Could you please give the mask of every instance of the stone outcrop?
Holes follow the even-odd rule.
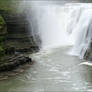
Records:
[[[90,44],[90,45],[85,54],[84,59],[91,61],[92,61],[92,40]]]
[[[15,69],[17,67],[26,63],[32,63],[31,57],[30,59],[28,56],[24,56],[23,54],[14,54],[16,55],[12,55],[11,57],[7,56],[3,58],[5,59],[2,61],[6,61],[4,63],[0,62],[0,72],[5,71],[9,71]]]
[[[4,50],[5,46],[5,41],[7,33],[7,29],[6,24],[2,16],[0,16],[0,61],[1,59],[5,54],[5,48]]]
[[[7,38],[7,42],[8,44],[7,45],[11,47],[14,47],[16,51],[20,52],[24,53],[22,52],[26,52],[30,51],[31,52],[38,51],[38,47],[34,40],[33,41],[33,37],[31,33],[31,30],[27,29],[29,28],[29,24],[27,20],[26,19],[26,15],[24,14],[17,14],[11,13],[13,14],[5,13],[4,12],[3,16],[6,22],[7,26],[8,35]]]
[[[26,52],[32,53],[38,51],[39,49],[37,45],[33,39],[33,37],[28,28],[29,27],[29,23],[27,22],[25,14],[16,14],[3,11],[0,11],[1,12],[0,14],[2,18],[7,23],[0,24],[0,72],[3,71],[9,71],[15,69],[17,67],[26,63],[30,63],[32,62],[31,58],[28,58],[30,57],[23,55],[26,54]],[[1,21],[0,23],[2,23]]]

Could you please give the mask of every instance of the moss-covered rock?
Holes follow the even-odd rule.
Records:
[[[16,9],[15,8],[14,6],[17,5],[16,0],[0,0],[0,10],[9,11],[7,12],[12,12]]]
[[[90,45],[85,54],[84,59],[91,61],[92,61],[92,40],[90,44]]]
[[[4,48],[5,46],[5,42],[7,31],[6,23],[5,22],[2,16],[0,16],[0,61],[5,54],[5,50]]]
[[[6,24],[2,16],[0,16],[0,35],[2,35],[2,36],[6,34],[7,33],[7,29]],[[1,36],[0,38],[2,38]]]

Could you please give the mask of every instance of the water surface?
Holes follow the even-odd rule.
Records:
[[[72,92],[78,91],[77,92],[83,91],[90,92],[92,91],[92,67],[90,66],[84,65],[80,63],[84,62],[86,61],[81,60],[76,57],[67,55],[66,52],[68,48],[64,47],[65,48],[58,48],[46,51],[43,51],[29,56],[32,57],[33,57],[34,63],[29,69],[25,70],[25,72],[19,75],[14,77],[10,77],[10,78],[6,80],[0,81],[0,92],[50,92],[48,91],[57,92],[64,92],[62,91],[69,92],[69,91]]]

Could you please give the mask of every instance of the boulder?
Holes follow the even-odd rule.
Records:
[[[90,45],[85,54],[84,59],[91,61],[92,61],[92,40],[90,44]]]
[[[4,61],[8,61],[4,63],[2,62],[0,65],[0,72],[5,71],[11,71],[16,68],[20,66],[21,65],[25,64],[26,63],[31,63],[32,61],[32,59],[27,56],[25,56],[21,54],[16,54],[11,57],[8,57],[4,58]]]

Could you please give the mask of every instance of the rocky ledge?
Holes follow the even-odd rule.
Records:
[[[39,48],[35,42],[32,35],[31,30],[29,30],[29,24],[26,18],[26,16],[23,12],[23,14],[9,13],[2,10],[2,12],[0,9],[0,72],[5,71],[11,71],[16,68],[16,69],[20,66],[26,63],[30,63],[32,62],[31,57],[30,59],[27,55],[26,57],[25,54],[37,52],[39,49]],[[19,54],[16,54],[17,53]]]
[[[6,61],[8,61],[4,63],[0,62],[1,63],[0,66],[0,72],[5,71],[10,71],[16,68],[21,65],[25,64],[26,63],[32,63],[32,59],[27,56],[26,56],[22,54],[16,54],[12,56],[7,56],[2,60],[3,62]]]
[[[84,59],[89,60],[87,61],[92,61],[92,40],[90,44],[90,45],[85,54]]]

